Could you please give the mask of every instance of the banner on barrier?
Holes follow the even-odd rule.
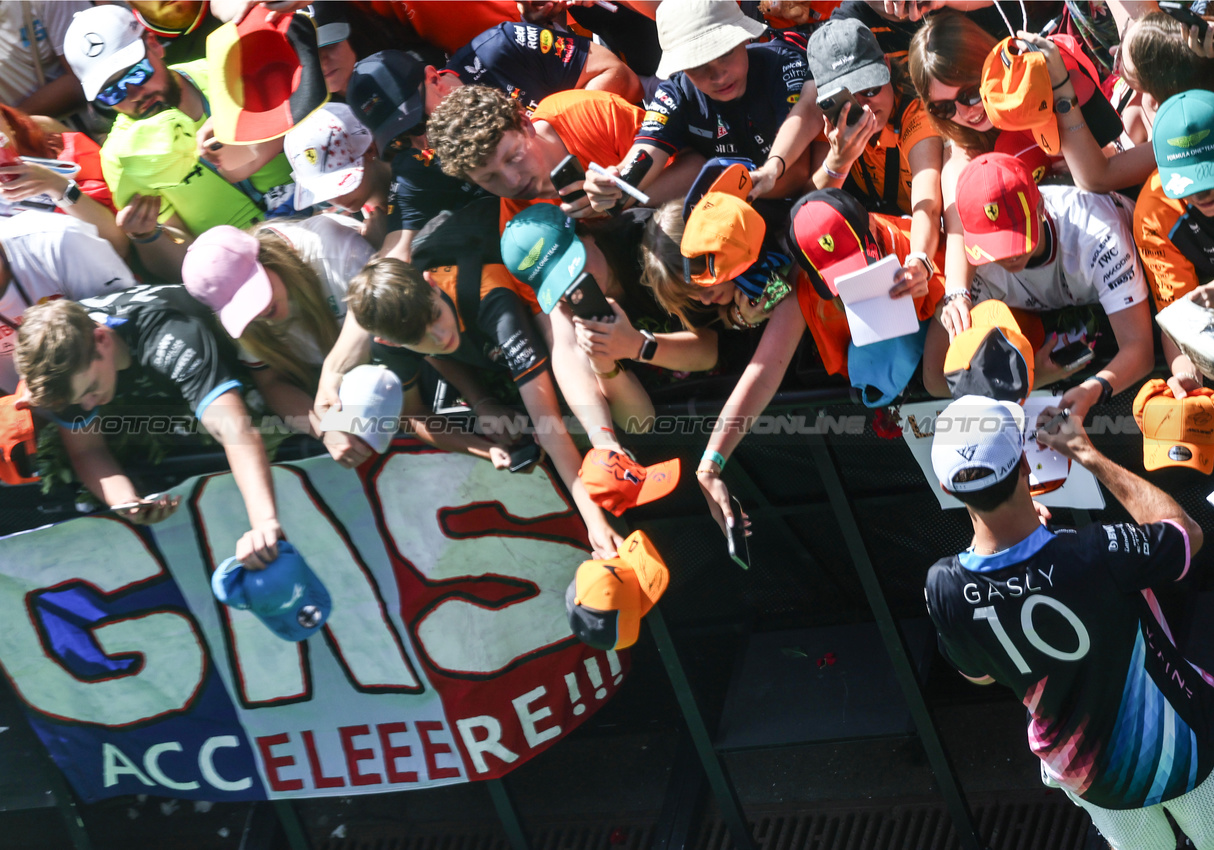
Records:
[[[251,613],[220,605],[210,592],[209,577],[248,526],[242,500],[229,473],[193,478],[172,491],[184,498],[175,516],[142,529],[112,517],[89,517],[10,536],[0,541],[0,665],[52,757],[85,801],[136,792],[208,800],[270,799],[383,792],[499,777],[553,744],[587,718],[617,690],[627,671],[627,658],[592,649],[570,636],[563,596],[588,545],[579,515],[542,467],[530,475],[505,475],[483,461],[398,441],[388,453],[360,471],[344,469],[326,457],[272,467],[278,510],[285,533],[330,591],[333,611],[323,630],[300,644],[280,640]]]

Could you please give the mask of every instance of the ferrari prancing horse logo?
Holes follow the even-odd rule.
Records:
[[[996,222],[999,216],[999,207],[997,203],[989,203],[984,206],[984,211],[988,219],[992,222]]]
[[[834,252],[834,239],[828,234],[827,234],[820,237],[818,241],[821,247],[828,252]]]

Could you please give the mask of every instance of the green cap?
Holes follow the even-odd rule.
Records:
[[[1168,99],[1158,111],[1154,120],[1152,143],[1163,189],[1168,198],[1178,199],[1214,188],[1214,93],[1202,90],[1189,90]]]
[[[526,208],[508,222],[502,234],[500,246],[503,262],[513,276],[535,289],[539,305],[545,313],[550,313],[584,269],[586,262],[585,248],[575,232],[575,223],[552,204],[538,203]]]

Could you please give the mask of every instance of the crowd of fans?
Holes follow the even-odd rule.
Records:
[[[358,467],[384,440],[324,426],[325,413],[366,401],[343,388],[343,375],[367,363],[404,389],[400,425],[426,442],[518,471],[546,453],[584,519],[595,556],[612,557],[622,538],[607,517],[637,503],[651,474],[627,453],[628,435],[653,425],[652,389],[703,371],[736,376],[720,419],[745,424],[767,407],[799,350],[848,380],[866,406],[888,406],[910,390],[942,397],[974,391],[1019,403],[1032,389],[1054,385],[1077,422],[1096,404],[1138,387],[1163,354],[1169,398],[1199,393],[1205,377],[1181,344],[1154,332],[1152,313],[1183,299],[1214,307],[1214,30],[1188,5],[1121,0],[1014,3],[985,0],[430,2],[32,2],[0,4],[0,388],[37,414],[43,446],[57,440],[78,482],[135,523],[158,523],[177,507],[172,498],[139,494],[97,420],[179,407],[225,448],[250,519],[236,556],[253,569],[271,561],[283,536],[258,417],[268,415],[322,441],[338,464]],[[887,309],[913,314],[917,330],[857,346],[846,296],[849,280],[893,255]],[[713,429],[694,473],[723,532],[738,523],[722,473],[746,426]],[[434,386],[446,386],[480,424],[476,431],[443,427]],[[977,305],[1002,301],[1016,331],[973,338],[992,323]],[[285,88],[264,85],[287,48],[295,69]],[[579,420],[590,447],[567,432],[563,408]]]

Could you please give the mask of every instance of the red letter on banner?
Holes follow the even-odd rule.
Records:
[[[398,772],[394,763],[397,758],[409,758],[411,754],[411,747],[407,745],[399,746],[393,746],[390,742],[390,737],[394,734],[407,732],[407,724],[403,722],[377,724],[377,730],[381,744],[384,764],[389,783],[414,783],[418,781],[418,775],[416,771]]]
[[[313,779],[314,787],[318,789],[340,787],[345,785],[344,779],[339,776],[329,777],[324,775],[323,771],[315,745],[313,733],[309,730],[304,730],[302,735]]]
[[[374,751],[368,748],[362,749],[355,749],[352,739],[357,736],[370,735],[369,725],[364,725],[340,727],[339,731],[342,747],[345,753],[348,771],[352,785],[359,786],[382,784],[382,777],[378,774],[361,774],[358,768],[358,762],[374,758]]]
[[[421,741],[427,767],[429,779],[457,778],[460,774],[457,768],[437,767],[436,756],[440,754],[451,753],[451,747],[445,743],[432,741],[429,734],[433,731],[441,731],[445,728],[443,723],[436,721],[419,721],[414,724]]]
[[[289,755],[278,757],[272,755],[271,751],[273,747],[289,743],[289,736],[286,732],[275,735],[257,738],[256,742],[265,766],[271,789],[277,791],[291,791],[303,789],[303,780],[296,779],[284,780],[277,774],[280,768],[295,765],[295,758]]]

